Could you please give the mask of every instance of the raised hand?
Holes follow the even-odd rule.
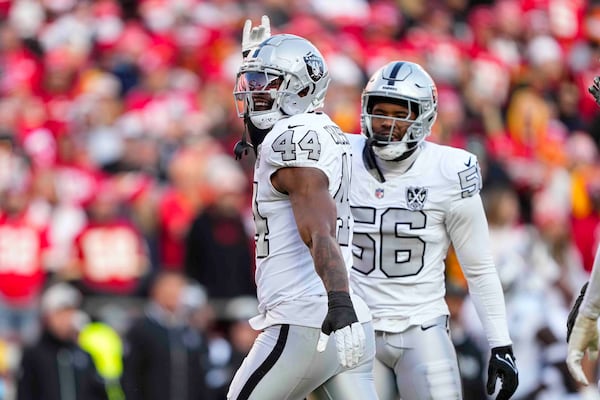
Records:
[[[246,20],[243,28],[242,41],[242,51],[243,57],[246,57],[251,49],[257,46],[265,40],[271,36],[270,23],[269,17],[267,15],[263,15],[261,19],[261,25],[252,28],[252,21],[249,19]]]

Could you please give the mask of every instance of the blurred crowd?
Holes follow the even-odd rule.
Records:
[[[110,399],[224,399],[227,384],[255,337],[245,320],[257,310],[253,277],[253,230],[250,199],[253,156],[234,162],[231,150],[244,129],[235,111],[232,93],[236,70],[241,61],[241,33],[244,19],[270,15],[273,33],[293,33],[310,39],[325,56],[332,78],[325,109],[345,132],[360,133],[360,94],[368,76],[388,61],[402,59],[417,62],[430,72],[438,87],[439,115],[430,140],[467,149],[477,154],[484,178],[483,193],[497,267],[505,290],[509,325],[521,374],[517,399],[598,399],[598,395],[580,393],[564,369],[566,315],[582,283],[587,279],[600,238],[600,110],[586,90],[600,70],[600,1],[588,0],[339,0],[334,2],[314,0],[0,0],[0,399],[29,399],[18,383],[27,378],[29,389],[43,385],[30,369],[41,362],[45,346],[70,349],[64,363],[77,366],[76,384],[93,387],[98,374]],[[468,398],[482,398],[481,359],[487,359],[485,340],[474,316],[457,261],[450,252],[447,262],[453,330]],[[82,379],[86,358],[71,347],[90,353],[95,370]]]

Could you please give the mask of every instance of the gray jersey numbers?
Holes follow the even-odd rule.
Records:
[[[276,153],[280,153],[283,161],[292,161],[296,160],[296,145],[293,140],[294,130],[286,130],[275,139],[272,144],[272,148]],[[306,133],[298,143],[298,146],[301,150],[309,152],[307,158],[310,160],[318,161],[321,153],[321,144],[320,144],[317,132],[313,130],[306,131]]]
[[[334,197],[338,211],[338,219],[337,217],[338,224],[337,237],[338,243],[342,246],[348,246],[350,243],[350,226],[351,214],[349,201],[350,179],[350,175],[348,155],[347,153],[342,153],[342,178],[340,182],[340,185]]]
[[[401,208],[388,208],[380,214],[379,219],[380,230],[378,234],[374,233],[354,233],[354,269],[366,274],[371,273],[376,267],[375,257],[379,258],[380,270],[388,277],[402,277],[415,275],[420,272],[424,265],[425,241],[416,235],[399,235],[397,225],[404,225],[410,230],[424,229],[426,225],[426,214],[422,211],[413,211]],[[357,223],[376,224],[376,213],[375,209],[363,207],[353,207],[352,212]]]

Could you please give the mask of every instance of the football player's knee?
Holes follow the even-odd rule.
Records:
[[[442,400],[461,399],[461,392],[460,375],[456,369],[455,364],[447,360],[445,360],[432,363],[428,363],[421,366],[424,370],[425,381],[427,388],[427,399]]]

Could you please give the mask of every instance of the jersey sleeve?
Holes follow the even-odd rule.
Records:
[[[509,333],[506,315],[503,290],[495,267],[491,249],[487,220],[481,199],[480,193],[482,186],[482,179],[477,157],[473,154],[463,150],[454,148],[449,148],[444,154],[441,161],[442,173],[449,182],[451,188],[449,209],[446,215],[446,226],[469,288],[469,292],[491,348],[508,345],[512,343]]]
[[[490,347],[496,347],[511,344],[507,323],[503,292],[490,249],[491,249],[487,220],[479,194],[474,194],[458,202],[447,215],[447,229],[456,252],[456,254],[468,284],[470,294],[485,331]]]
[[[451,182],[451,187],[453,188],[452,199],[457,200],[468,198],[479,194],[482,187],[482,180],[480,168],[477,158],[474,154],[461,149],[451,148],[446,148],[449,150],[443,153],[441,165],[441,174]]]

